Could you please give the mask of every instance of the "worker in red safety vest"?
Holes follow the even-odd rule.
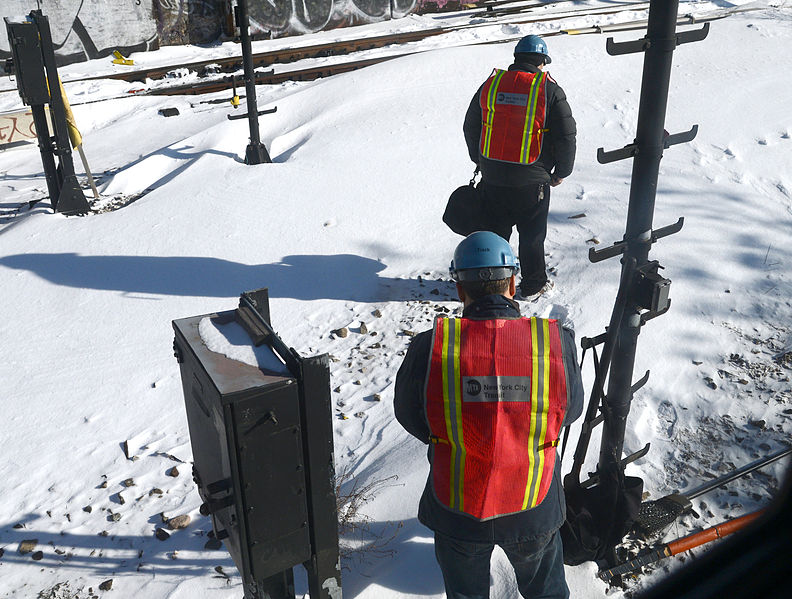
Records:
[[[495,544],[503,548],[514,569],[519,591],[525,599],[536,597],[565,599],[570,595],[564,578],[563,555],[559,531],[566,514],[557,447],[562,428],[579,417],[583,408],[583,390],[572,331],[554,318],[521,317],[519,306],[514,300],[518,263],[507,241],[492,232],[478,231],[465,238],[456,248],[450,270],[464,307],[461,318],[437,317],[433,329],[415,335],[396,377],[394,404],[396,418],[406,431],[427,445],[430,471],[418,510],[419,521],[434,531],[436,555],[449,599],[480,599],[489,598],[490,558]]]
[[[472,98],[465,117],[463,130],[470,158],[480,170],[482,177],[478,190],[485,207],[479,228],[495,232],[508,241],[516,224],[519,235],[519,255],[523,275],[516,296],[522,300],[549,288],[544,250],[551,187],[557,186],[572,173],[576,149],[576,124],[563,90],[543,68],[551,62],[545,41],[537,35],[529,35],[519,40],[514,50],[514,63],[506,70],[495,69]]]

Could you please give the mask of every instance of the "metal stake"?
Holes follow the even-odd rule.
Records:
[[[237,24],[240,30],[240,34],[243,57],[244,81],[245,79],[247,113],[250,131],[250,142],[246,149],[245,163],[251,165],[265,163],[271,163],[272,161],[265,146],[260,140],[255,83],[255,77],[249,28],[249,20],[247,6],[247,0],[237,0]]]

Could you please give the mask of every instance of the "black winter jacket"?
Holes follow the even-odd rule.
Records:
[[[440,504],[431,489],[431,477],[428,479],[420,501],[418,519],[429,528],[462,541],[504,543],[525,541],[551,533],[560,528],[566,517],[566,508],[560,474],[561,466],[557,457],[552,482],[546,497],[538,506],[527,511],[483,521],[455,513]],[[414,337],[396,377],[394,404],[396,418],[407,431],[427,445],[430,433],[425,411],[425,385],[431,352],[432,330],[427,330]],[[573,331],[563,327],[562,332],[563,355],[570,389],[570,398],[563,425],[570,424],[581,415],[583,408],[583,387],[577,359]],[[463,311],[463,317],[478,320],[501,318],[515,319],[520,317],[519,305],[501,294],[484,297],[470,305]]]
[[[576,124],[563,89],[549,76],[545,87],[547,96],[545,122],[549,132],[544,138],[542,150],[539,158],[535,163],[528,165],[515,164],[488,159],[480,156],[479,147],[482,122],[482,117],[479,98],[484,84],[481,85],[472,99],[465,116],[463,131],[471,160],[479,166],[483,181],[492,185],[511,187],[548,183],[551,174],[563,179],[572,173],[576,150]],[[507,69],[533,73],[540,72],[537,66],[524,63],[514,63]]]

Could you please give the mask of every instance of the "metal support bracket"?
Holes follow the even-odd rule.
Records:
[[[650,375],[650,371],[648,369],[640,380],[633,384],[630,390],[632,396],[641,388],[647,383]]]
[[[598,250],[594,248],[589,248],[589,258],[590,262],[595,263],[623,254],[627,246],[627,240],[616,241],[612,246]],[[647,242],[651,244],[662,238],[678,232],[682,229],[684,222],[684,217],[680,217],[676,223],[652,231],[650,240]]]
[[[624,458],[620,462],[621,469],[623,470],[625,466],[645,456],[648,452],[650,448],[650,443],[647,443],[643,448]],[[580,486],[584,489],[592,487],[599,482],[599,473],[590,473],[589,477],[586,481],[582,482]]]
[[[613,56],[646,51],[651,47],[651,40],[645,37],[644,38],[637,40],[625,42],[615,42],[613,38],[608,38],[606,41],[606,50],[608,54]]]
[[[613,38],[606,39],[606,50],[608,54],[614,56],[647,51],[652,46],[653,40],[646,37],[638,40],[623,42],[615,42]],[[682,32],[677,34],[674,39],[675,46],[683,44],[702,40],[706,38],[709,32],[709,23],[705,23],[700,29]]]
[[[605,342],[607,338],[607,331],[592,338],[588,337],[581,337],[581,348],[585,350],[586,349],[590,349]]]
[[[585,422],[583,425],[587,432],[589,432],[604,421],[604,414],[600,413],[599,415],[589,422]]]
[[[218,494],[222,493],[226,491],[230,491],[233,487],[233,482],[230,478],[226,478],[218,481],[216,481],[207,485],[207,492],[212,495]]]
[[[706,22],[700,29],[686,31],[676,34],[676,45],[704,40],[708,36],[710,23]]]
[[[689,131],[682,132],[665,136],[663,145],[664,149],[668,149],[670,146],[691,141],[696,137],[698,129],[698,125],[693,125]]]
[[[669,299],[665,308],[659,311],[651,311],[644,313],[640,315],[640,325],[643,326],[647,322],[653,319],[666,313],[670,308],[671,303],[671,299]]]
[[[204,503],[199,507],[199,511],[202,515],[207,516],[221,510],[234,505],[235,499],[233,495],[229,495],[220,499],[210,500]]]
[[[236,120],[246,118],[248,118],[248,112],[243,114],[228,114],[227,116],[228,120]],[[277,107],[273,108],[259,111],[256,113],[260,116],[262,115],[275,113],[277,111]]]
[[[666,135],[663,141],[663,148],[666,150],[672,146],[694,140],[698,132],[698,125],[693,125],[690,129],[690,131],[684,131],[680,133],[675,133],[672,135]]]
[[[634,142],[619,149],[611,151],[605,151],[604,148],[598,148],[597,153],[597,161],[601,164],[606,164],[621,160],[635,157],[638,153],[638,144]],[[698,129],[698,125],[693,125],[689,131],[682,132],[670,135],[666,134],[663,140],[663,148],[666,149],[673,145],[690,141],[696,137]]]
[[[624,148],[606,152],[603,147],[597,149],[597,161],[601,164],[605,164],[617,161],[634,157],[638,151],[638,147],[636,143],[632,143],[623,147]]]

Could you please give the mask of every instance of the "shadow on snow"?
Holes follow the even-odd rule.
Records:
[[[63,286],[133,293],[145,293],[161,295],[212,297],[234,297],[247,290],[269,287],[271,297],[304,300],[326,299],[356,301],[403,301],[422,297],[440,299],[439,291],[429,295],[435,289],[446,292],[451,291],[451,283],[383,277],[378,275],[387,266],[378,260],[350,254],[324,255],[290,255],[276,263],[251,265],[210,257],[85,256],[74,253],[49,254],[36,253],[12,255],[0,258],[0,265],[17,270],[27,270],[52,283]]]

